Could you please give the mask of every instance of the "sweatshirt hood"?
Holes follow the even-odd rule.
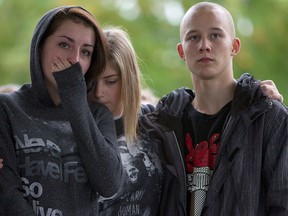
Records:
[[[39,48],[43,38],[50,24],[55,16],[61,11],[68,11],[75,8],[78,12],[91,19],[93,19],[93,17],[88,11],[83,8],[79,6],[62,6],[50,10],[43,15],[40,19],[36,26],[35,30],[34,30],[30,47],[30,65],[31,87],[35,97],[39,99],[43,102],[47,104],[53,104],[53,103],[50,97],[44,81],[44,78],[41,66],[40,57],[40,53]]]

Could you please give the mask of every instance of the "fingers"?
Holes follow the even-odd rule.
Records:
[[[280,94],[275,84],[272,80],[265,80],[260,82],[260,86],[264,94],[269,97],[273,99],[277,100],[281,102],[285,101],[284,100],[283,96]]]
[[[260,81],[260,85],[268,85],[276,87],[275,83],[271,80],[262,80],[264,81]]]
[[[54,57],[52,67],[52,72],[56,72],[64,70],[70,67],[71,66],[70,62],[66,59],[62,57]]]
[[[261,81],[260,84],[260,86],[264,94],[268,96],[271,96],[276,94],[277,96],[278,91],[273,81],[271,80],[264,80],[266,81]]]

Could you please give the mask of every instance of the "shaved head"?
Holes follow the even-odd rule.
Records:
[[[218,14],[217,15],[224,21],[222,22],[226,22],[228,28],[227,30],[232,38],[236,37],[235,36],[235,28],[233,19],[230,13],[227,9],[220,5],[215,3],[207,2],[201,2],[194,5],[187,11],[182,19],[180,26],[180,40],[182,41],[185,34],[185,31],[190,22],[193,21],[194,15],[203,11],[211,11]]]

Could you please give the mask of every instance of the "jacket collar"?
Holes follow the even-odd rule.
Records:
[[[182,87],[175,90],[170,93],[162,98],[157,105],[156,109],[159,111],[164,112],[168,115],[180,118],[182,117],[184,109],[186,108],[189,103],[191,103],[195,96],[194,91],[186,87]]]

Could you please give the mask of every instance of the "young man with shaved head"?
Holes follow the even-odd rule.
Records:
[[[155,112],[144,117],[148,130],[158,138],[160,144],[166,153],[164,157],[167,164],[165,186],[164,185],[161,215],[177,216],[244,216],[288,215],[288,112],[286,107],[278,101],[265,96],[261,88],[261,83],[249,74],[243,74],[237,81],[233,76],[233,58],[239,53],[241,44],[235,33],[235,29],[232,17],[228,11],[220,5],[208,2],[201,2],[191,7],[184,16],[180,26],[180,42],[177,46],[178,54],[186,64],[191,74],[194,91],[186,88],[182,88],[175,90],[161,99]]]

